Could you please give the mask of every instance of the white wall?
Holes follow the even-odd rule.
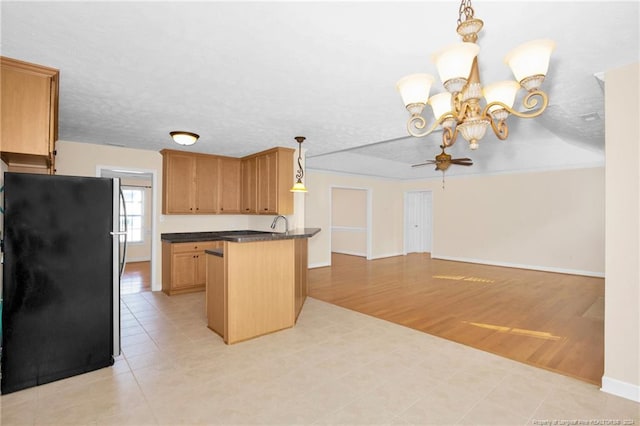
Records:
[[[606,266],[605,289],[605,357],[604,375],[602,379],[602,390],[640,402],[640,165],[640,125],[638,120],[640,116],[639,97],[640,64],[635,64],[609,71],[605,75],[606,151]]]
[[[581,169],[475,177],[447,178],[445,189],[439,188],[433,189],[433,240],[432,257],[436,258],[594,276],[604,276],[604,168]],[[406,190],[431,189],[434,184],[409,183],[402,186]]]
[[[332,186],[350,186],[370,189],[372,198],[372,258],[403,254],[403,196],[406,191],[431,190],[433,195],[433,241],[432,256],[460,260],[544,270],[600,276],[604,275],[604,168],[583,169],[462,178],[447,178],[445,190],[439,179],[420,181],[397,181],[309,171],[306,220],[307,226],[330,229],[330,195]],[[331,237],[328,232],[322,232],[309,242],[310,266],[330,265]]]
[[[332,188],[331,211],[331,236],[331,252],[367,257],[367,191],[362,189],[342,188]]]
[[[305,223],[307,227],[318,227],[323,230],[309,241],[309,267],[328,266],[331,262],[331,195],[333,187],[346,187],[368,189],[371,199],[371,259],[400,255],[403,254],[403,194],[398,181],[357,176],[334,174],[307,170],[307,192]]]

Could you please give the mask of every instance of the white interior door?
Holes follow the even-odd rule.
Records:
[[[431,252],[432,244],[432,195],[430,191],[420,191],[416,192],[406,192],[405,197],[405,253],[411,253],[416,252],[420,253],[427,252]]]

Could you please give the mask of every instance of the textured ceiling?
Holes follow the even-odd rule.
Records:
[[[188,130],[202,135],[197,144],[184,150],[238,156],[277,146],[297,147],[293,136],[304,135],[309,168],[400,178],[438,177],[432,167],[413,168],[409,165],[437,155],[440,133],[421,140],[405,136],[407,114],[394,87],[399,77],[416,72],[437,73],[429,56],[444,45],[460,41],[455,31],[459,3],[454,1],[396,2],[94,2],[1,2],[1,55],[61,69],[59,135],[60,140],[125,146],[156,151],[165,148],[178,148],[167,135],[171,130]],[[639,60],[639,2],[495,2],[478,0],[473,4],[478,18],[486,22],[480,38],[480,73],[484,83],[512,77],[502,58],[512,48],[525,41],[537,38],[552,38],[558,43],[543,87],[550,95],[549,109],[535,120],[510,119],[510,140],[500,142],[492,135],[484,139],[479,150],[470,152],[462,139],[452,149],[452,155],[473,157],[474,167],[450,169],[449,174],[489,173],[602,164],[604,143],[603,91],[594,74]],[[444,91],[438,82],[431,93]]]

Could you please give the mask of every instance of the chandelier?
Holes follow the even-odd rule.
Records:
[[[555,47],[554,41],[545,39],[530,41],[516,48],[507,54],[504,60],[510,67],[517,81],[502,81],[482,87],[479,75],[477,57],[480,47],[476,44],[479,32],[483,26],[483,21],[474,17],[474,11],[469,0],[462,0],[460,5],[457,32],[462,38],[463,42],[450,45],[432,56],[446,91],[428,98],[434,79],[430,74],[413,74],[400,79],[396,86],[410,115],[407,125],[409,134],[416,137],[422,137],[428,135],[441,125],[443,130],[442,141],[445,147],[451,146],[456,140],[459,132],[469,142],[470,149],[478,149],[478,143],[484,136],[489,125],[500,140],[508,138],[508,127],[506,121],[509,115],[525,118],[532,118],[541,115],[548,105],[548,95],[539,89],[547,72],[551,53]],[[522,112],[514,110],[513,106],[517,93],[521,87],[527,91],[522,100],[523,107],[530,111]],[[427,103],[431,106],[436,120],[431,127],[426,130],[427,124],[422,114]],[[484,95],[486,104],[482,106],[481,99]]]

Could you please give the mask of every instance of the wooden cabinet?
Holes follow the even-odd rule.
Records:
[[[8,166],[10,171],[26,171],[34,173],[54,173],[55,142],[57,138],[58,124],[58,104],[59,70],[4,57],[0,57],[1,94],[0,123],[0,150],[2,159]]]
[[[163,214],[213,214],[218,212],[218,184],[219,162],[218,157],[170,150],[161,151],[163,158]]]
[[[218,212],[219,198],[218,178],[219,176],[219,158],[205,155],[195,155],[195,180],[194,184],[195,202],[194,208],[196,214],[214,214]]]
[[[295,239],[295,314],[297,319],[305,302],[308,292],[307,276],[308,266],[308,238],[302,239]]]
[[[241,212],[247,214],[257,214],[257,157],[250,157],[241,160]]]
[[[275,148],[255,155],[257,167],[257,214],[280,214],[284,215],[293,213],[293,195],[290,191],[293,181],[293,154],[295,150],[286,148]]]
[[[278,170],[277,153],[268,153],[257,157],[257,174],[258,178],[257,182],[258,190],[257,202],[258,206],[258,213],[263,214],[276,214],[278,209],[277,202],[277,176]]]
[[[225,241],[223,259],[211,254],[207,254],[209,271],[207,278],[206,291],[208,326],[223,337],[226,344],[231,344],[276,331],[292,327],[295,323],[294,288],[294,239],[238,243]]]
[[[230,214],[236,214],[241,213],[241,160],[237,158],[224,157],[220,158],[219,185],[219,190],[220,204],[219,213]]]
[[[293,181],[293,159],[294,149],[278,147],[240,159],[236,158],[184,152],[173,150],[162,150],[163,160],[163,214],[276,214],[293,214],[293,195],[290,191]]]
[[[225,302],[226,298],[225,283],[225,267],[223,257],[214,255],[206,255],[207,261],[207,270],[208,272],[206,284],[206,300],[207,322],[208,327],[224,338],[227,333],[225,329],[226,325],[226,319]]]
[[[206,306],[208,327],[221,336],[228,345],[293,326],[297,320],[307,296],[308,238],[292,238],[266,241],[244,242],[225,242],[223,257],[207,253]]]
[[[192,156],[175,153],[163,152],[163,206],[162,210],[164,214],[184,214],[193,213],[193,207],[195,203],[195,195],[192,188],[194,184],[195,160]]]
[[[222,247],[223,241],[194,242],[186,243],[172,243],[163,241],[162,246],[162,291],[169,295],[203,290],[206,283],[206,261],[205,250],[213,249]]]

